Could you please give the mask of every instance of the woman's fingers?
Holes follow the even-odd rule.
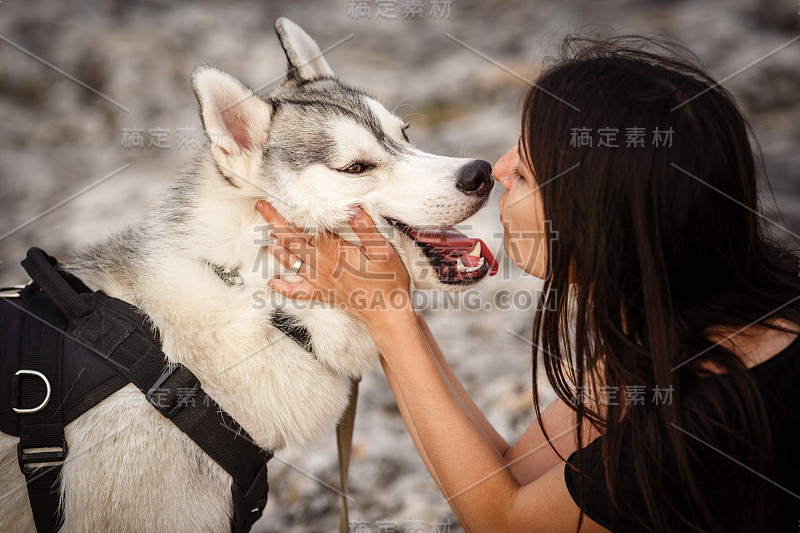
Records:
[[[288,270],[306,279],[307,279],[310,272],[309,263],[289,250],[279,241],[276,240],[266,246],[268,250],[278,261],[278,262]],[[297,265],[297,271],[294,270]],[[300,262],[298,267],[298,260]]]
[[[301,282],[295,283],[275,277],[268,281],[274,291],[289,298],[320,301],[340,308],[367,322],[369,313],[365,313],[364,299],[369,302],[386,301],[398,290],[407,292],[409,288],[408,273],[402,261],[390,243],[379,233],[372,220],[358,206],[350,224],[363,246],[353,245],[335,233],[323,232],[316,238],[296,233],[286,221],[272,206],[265,202],[258,202],[257,207],[272,230],[276,240],[267,245],[267,249],[285,269],[291,272],[296,265]]]
[[[280,214],[268,203],[261,201],[257,205],[265,220],[269,223],[276,240],[268,249],[286,269],[291,270],[299,258],[303,263],[299,264],[299,275],[316,286],[321,284],[334,286],[348,279],[350,285],[362,287],[373,282],[388,283],[400,281],[402,285],[407,285],[407,273],[402,262],[392,246],[380,233],[369,216],[357,205],[349,222],[352,230],[361,242],[361,246],[353,245],[335,233],[325,233],[312,243],[310,236],[297,234]],[[310,280],[309,274],[315,278]]]
[[[277,241],[305,262],[313,265],[315,264],[314,247],[311,243],[311,236],[302,231],[298,232],[268,203],[262,200],[255,205],[269,225],[272,234]]]
[[[290,230],[290,224],[275,210],[273,206],[264,200],[261,200],[256,203],[256,207],[270,227],[275,232],[276,230],[283,231]]]
[[[295,299],[308,300],[315,299],[313,288],[309,282],[305,280],[299,283],[291,283],[279,278],[273,277],[267,282],[273,290],[286,297]]]
[[[361,250],[369,259],[386,260],[389,250],[386,248],[391,248],[390,244],[380,233],[375,226],[372,220],[360,207],[356,206],[354,214],[350,219],[350,226],[359,238],[362,244]]]

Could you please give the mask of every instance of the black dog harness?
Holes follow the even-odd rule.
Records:
[[[56,260],[38,248],[31,248],[22,264],[33,281],[0,302],[0,431],[20,438],[18,449],[19,466],[24,475],[38,533],[57,531],[64,521],[59,512],[59,473],[68,456],[63,427],[130,382],[136,385],[155,409],[187,435],[211,458],[233,478],[232,491],[234,510],[231,525],[232,532],[246,532],[262,514],[267,501],[267,463],[274,454],[255,445],[244,429],[208,395],[192,372],[181,364],[170,364],[162,351],[160,336],[149,327],[147,316],[134,306],[99,291],[93,292],[78,278],[62,270]],[[308,333],[302,326],[292,326],[282,323],[282,330],[305,348],[310,345]],[[187,391],[191,393],[192,403],[185,401]]]

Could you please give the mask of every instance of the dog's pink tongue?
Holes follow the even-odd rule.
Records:
[[[446,230],[426,231],[425,230],[417,231],[413,238],[419,241],[434,245],[438,247],[450,249],[454,251],[471,251],[479,240],[470,238],[454,228],[451,228]]]
[[[435,246],[443,251],[458,255],[462,260],[462,264],[467,267],[477,266],[478,258],[466,254],[472,251],[477,243],[480,243],[480,253],[489,266],[489,275],[494,276],[500,267],[485,242],[477,238],[470,238],[454,228],[440,231],[419,231],[413,236],[417,240]]]

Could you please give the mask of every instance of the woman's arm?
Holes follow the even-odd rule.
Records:
[[[462,403],[507,463],[509,469],[520,484],[526,484],[540,477],[556,465],[563,464],[562,459],[552,450],[537,421],[533,422],[513,446],[509,446],[486,418],[482,411],[475,404],[454,373],[444,357],[427,323],[422,315],[417,312],[417,320],[430,350],[448,381]],[[566,458],[578,448],[576,429],[577,425],[577,416],[573,410],[560,399],[556,397],[541,413],[541,418],[551,441],[562,457]],[[584,427],[583,447],[595,439],[600,434],[587,423]]]
[[[555,466],[564,465],[564,460],[580,447],[586,446],[600,435],[590,424],[584,424],[582,444],[578,446],[577,431],[577,414],[558,397],[541,412],[541,420],[547,431],[547,439],[542,431],[538,421],[534,421],[517,441],[504,455],[509,467],[521,484],[525,484],[542,476]],[[559,454],[550,447],[551,442]]]
[[[511,448],[506,441],[494,428],[471,398],[460,381],[455,375],[445,358],[428,325],[422,314],[416,313],[418,324],[428,346],[429,350],[435,358],[438,365],[464,407],[470,414],[494,445],[498,452],[503,455]]]
[[[269,281],[272,288],[287,297],[319,300],[346,310],[364,322],[383,356],[387,376],[408,428],[423,459],[465,529],[475,532],[530,531],[574,531],[578,522],[579,511],[566,488],[563,463],[556,465],[536,480],[521,486],[508,469],[506,462],[492,440],[461,401],[429,346],[419,325],[411,303],[408,273],[392,246],[383,238],[369,219],[359,211],[350,223],[363,245],[355,246],[335,235],[319,240],[293,231],[267,203],[260,202],[258,206],[277,238],[267,249],[288,269],[302,257],[298,274],[303,279],[299,284],[274,278]],[[380,292],[384,301],[392,301],[394,305],[365,308],[361,296],[372,302]],[[396,306],[398,294],[404,305]]]
[[[470,531],[574,531],[577,524],[578,510],[566,488],[563,475],[563,463],[557,464],[536,480],[522,487],[509,471],[506,462],[493,443],[461,402],[430,349],[412,311],[398,315],[379,329],[371,330],[383,357],[383,365],[405,421],[422,457],[463,526]]]

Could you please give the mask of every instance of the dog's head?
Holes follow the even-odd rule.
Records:
[[[456,290],[470,285],[497,271],[497,262],[481,240],[470,238],[451,228],[485,206],[493,184],[490,165],[486,161],[433,155],[415,148],[406,134],[407,125],[374,98],[337,80],[315,41],[295,23],[280,17],[275,26],[289,63],[287,80],[265,100],[233,77],[213,67],[198,67],[193,74],[193,84],[214,159],[222,178],[229,183],[233,194],[266,199],[291,223],[312,233],[331,231],[355,242],[347,221],[353,207],[359,204],[398,252],[408,270],[414,287]]]

